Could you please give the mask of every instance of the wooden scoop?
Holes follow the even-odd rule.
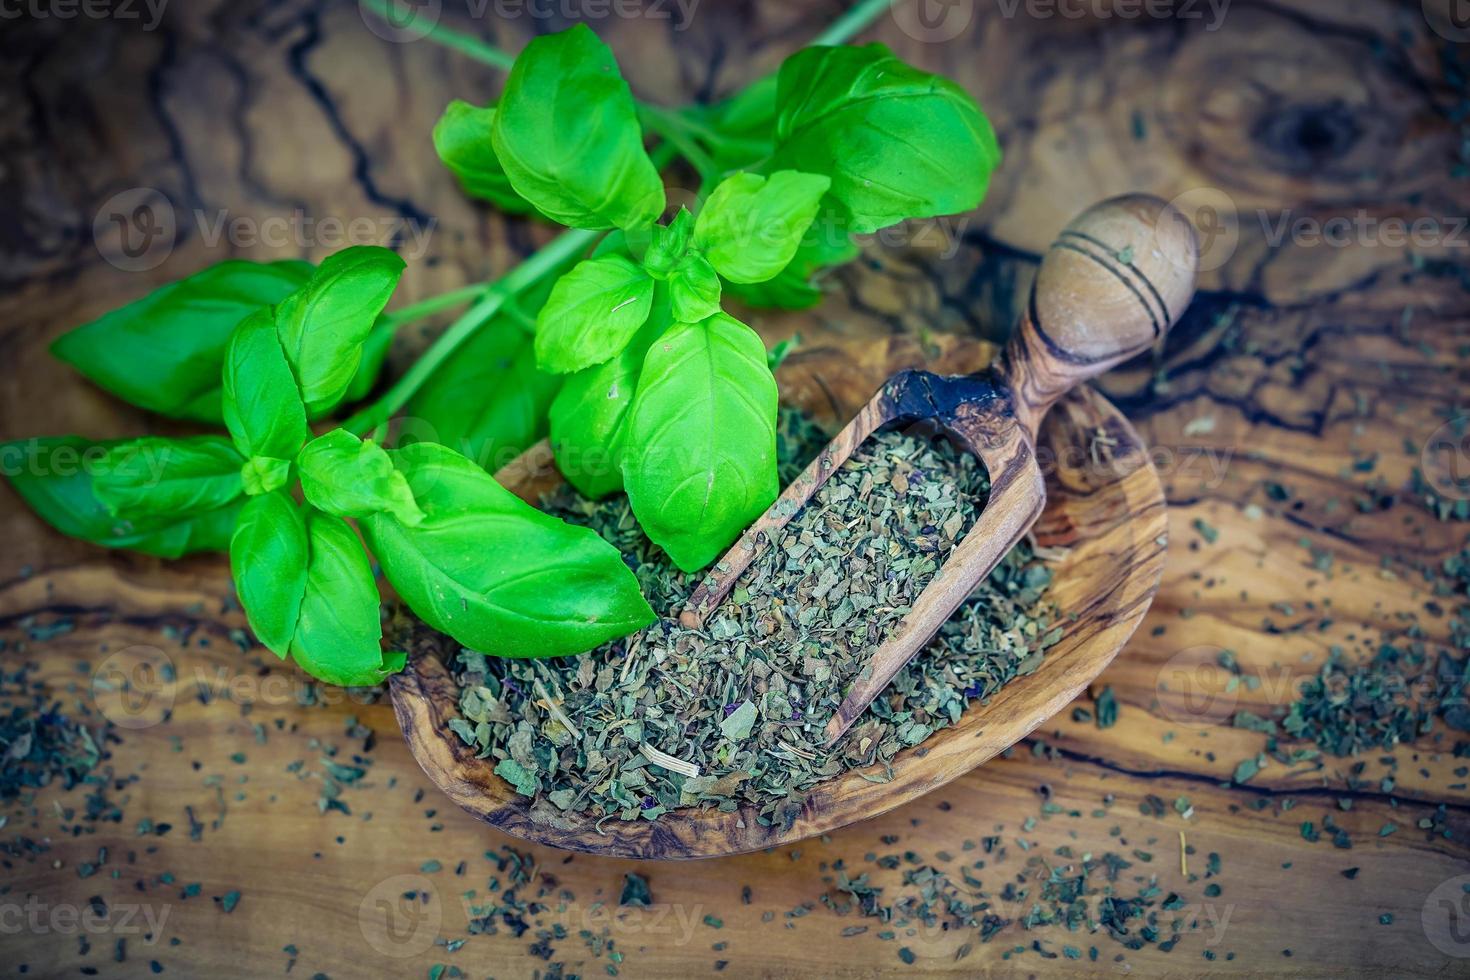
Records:
[[[698,629],[749,566],[835,471],[878,427],[927,421],[938,424],[983,461],[992,480],[989,498],[976,523],[914,603],[912,609],[871,656],[825,729],[829,745],[842,735],[1033,525],[1046,503],[1045,485],[1035,452],[1039,424],[1051,406],[1070,389],[1154,345],[1183,312],[1193,295],[1198,254],[1195,230],[1179,210],[1152,196],[1130,195],[1104,201],[1081,214],[1060,234],[1043,259],[1029,302],[997,366],[971,376],[943,377],[919,370],[894,375],[721,560],[693,594],[680,619],[685,626]]]

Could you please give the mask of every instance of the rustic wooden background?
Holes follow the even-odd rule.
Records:
[[[935,332],[1002,335],[1050,237],[1074,213],[1100,197],[1136,189],[1176,198],[1207,228],[1202,294],[1159,356],[1102,383],[1157,449],[1171,504],[1171,561],[1149,619],[1101,682],[1117,692],[1119,722],[1106,730],[1063,713],[1012,754],[897,812],[801,846],[719,862],[644,866],[532,849],[552,920],[573,923],[556,956],[571,973],[603,973],[575,933],[609,924],[630,977],[725,973],[785,976],[1074,969],[1152,974],[1465,975],[1470,942],[1453,959],[1427,941],[1420,913],[1435,886],[1470,869],[1470,796],[1443,734],[1397,750],[1396,788],[1383,792],[1381,752],[1348,787],[1350,760],[1266,769],[1244,788],[1228,784],[1236,763],[1262,750],[1263,735],[1217,723],[1236,706],[1268,712],[1338,644],[1357,654],[1428,601],[1420,580],[1383,560],[1434,562],[1463,544],[1467,525],[1439,522],[1410,500],[1382,509],[1379,499],[1406,486],[1421,444],[1467,400],[1467,213],[1464,46],[1432,29],[1419,4],[1368,0],[1235,1],[1220,20],[1201,2],[1174,19],[1125,19],[1107,2],[1083,18],[1037,16],[1052,6],[957,0],[939,20],[885,15],[869,33],[912,62],[957,77],[989,110],[1008,156],[981,211],[866,257],[819,312],[762,318],[769,336],[925,339]],[[0,972],[69,977],[88,967],[113,975],[261,975],[411,976],[448,962],[470,975],[527,976],[549,968],[507,932],[395,959],[373,951],[374,901],[429,881],[446,940],[466,935],[461,891],[485,885],[484,850],[514,844],[448,805],[413,765],[385,703],[298,706],[299,675],[237,642],[241,626],[222,557],[165,563],[94,549],[48,531],[7,488],[0,491],[0,665],[11,672],[30,660],[63,708],[89,701],[89,677],[113,653],[168,659],[179,673],[168,724],[120,732],[109,759],[121,822],[85,821],[84,791],[47,790],[0,825],[0,907],[142,901],[169,915],[156,944],[135,936],[119,964],[113,938],[0,926]],[[368,29],[354,2],[172,2],[153,30],[148,6],[96,19],[48,2],[0,29],[0,437],[74,432],[99,437],[169,429],[95,390],[45,351],[64,329],[223,257],[320,257],[338,246],[320,228],[256,243],[238,226],[216,239],[217,219],[370,219],[372,241],[401,228],[429,229],[422,255],[410,234],[403,301],[497,275],[547,233],[467,204],[435,160],[427,134],[446,101],[494,94],[499,73],[427,42],[391,43]],[[1201,904],[1203,884],[1180,875],[1176,836],[1223,857],[1218,929],[1189,933],[1172,952],[1136,951],[1061,930],[1010,931],[955,962],[962,937],[938,933],[903,939],[919,959],[905,967],[892,941],[838,935],[853,919],[785,913],[822,895],[836,859],[860,871],[870,850],[943,851],[1000,826],[1041,851],[1155,850],[1160,886]],[[715,97],[768,70],[840,12],[840,4],[702,1],[689,20],[600,16],[590,22],[619,54],[635,92],[656,101]],[[161,190],[178,216],[177,234],[127,268],[93,222],[104,202],[143,186]],[[1438,218],[1437,231],[1409,247],[1370,232],[1336,245],[1277,230],[1279,220]],[[1177,693],[1221,647],[1266,683],[1181,708]],[[564,18],[473,16],[449,1],[444,20],[513,49]],[[317,811],[330,747],[372,760],[363,781],[342,794],[352,813]],[[659,910],[606,918],[628,870],[648,875]],[[1098,964],[1001,955],[1032,940],[1100,946]],[[1304,841],[1299,826],[1328,812],[1353,835],[1353,851]],[[1088,814],[1115,796],[1108,819],[1035,819],[1045,798]],[[1415,828],[1441,804],[1452,840]],[[377,736],[371,752],[347,732],[353,716]],[[1150,794],[1171,804],[1163,817],[1139,812]],[[174,825],[166,837],[138,832],[142,819]],[[1291,487],[1289,502],[1268,496],[1265,480]],[[1428,636],[1444,640],[1445,620],[1425,618]],[[394,350],[400,367],[421,336]],[[240,891],[232,912],[211,900]],[[559,891],[577,896],[557,918]]]

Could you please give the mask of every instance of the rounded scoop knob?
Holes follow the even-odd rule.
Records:
[[[1135,193],[1107,200],[1088,209],[1068,225],[1045,254],[1034,285],[1030,304],[1007,349],[1003,370],[1017,399],[1016,414],[1034,435],[1047,408],[1071,387],[1156,344],[1183,313],[1193,296],[1199,251],[1195,229],[1183,213],[1159,198]]]
[[[1193,296],[1198,259],[1198,240],[1192,224],[1178,209],[1155,197],[1137,194],[1109,199],[1087,210],[1069,224],[1047,252],[1036,279],[1033,308],[1035,325],[1065,359],[1078,363],[1115,363],[1155,343],[1181,315]]]

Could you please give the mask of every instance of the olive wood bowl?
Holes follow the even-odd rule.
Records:
[[[580,852],[644,859],[691,859],[737,854],[790,843],[884,813],[961,776],[1018,742],[1074,700],[1110,663],[1141,622],[1159,586],[1166,553],[1167,528],[1164,492],[1145,446],[1127,419],[1100,393],[1084,385],[1063,396],[1041,424],[1037,453],[1045,474],[1047,504],[1033,530],[1036,543],[1050,550],[1053,582],[1048,594],[1066,631],[1033,674],[1014,679],[984,704],[972,703],[959,722],[894,757],[890,781],[869,782],[883,767],[849,771],[812,788],[797,819],[788,828],[762,826],[753,807],[729,812],[695,807],[668,812],[655,821],[596,820],[520,796],[447,727],[458,714],[458,691],[444,660],[458,651],[458,644],[420,624],[408,630],[408,667],[390,679],[391,701],[411,752],[432,781],[459,806],[502,831],[528,841]],[[888,376],[908,367],[948,373],[976,370],[993,350],[984,342],[940,338],[937,358],[905,338],[835,340],[793,356],[781,370],[785,401],[839,425],[851,418]],[[561,480],[543,442],[496,474],[504,485],[533,502]]]

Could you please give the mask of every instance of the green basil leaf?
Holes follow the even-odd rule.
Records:
[[[233,331],[226,349],[222,372],[223,403],[222,414],[235,445],[246,457],[270,457],[290,461],[310,435],[305,409],[289,364],[279,341],[274,318],[269,308],[263,308],[247,316]]]
[[[880,43],[861,47],[808,47],[785,60],[778,76],[776,150],[768,166],[829,175],[832,181],[831,194],[847,209],[850,229],[856,233],[869,233],[907,219],[963,212],[978,205],[1001,155],[991,125],[974,100],[954,82],[907,66]]]
[[[580,262],[556,282],[537,318],[535,345],[537,363],[543,370],[569,374],[606,361],[624,349],[648,318],[654,293],[654,280],[628,257],[616,253]]]
[[[747,326],[722,312],[699,324],[678,323],[652,344],[646,357],[631,410],[623,470],[630,503],[645,532],[684,571],[695,571],[713,560],[775,499],[778,489],[775,449],[777,390],[761,339]]]
[[[416,614],[466,647],[497,656],[542,657],[579,653],[650,624],[655,617],[620,553],[591,530],[562,522],[521,501],[474,463],[445,447],[424,443],[389,452],[393,462],[405,474],[426,517],[413,528],[384,513],[365,519],[362,528],[389,581]]]
[[[387,359],[396,330],[396,324],[381,316],[364,342],[362,353],[356,372],[341,402],[350,403],[360,401],[370,394]]]
[[[226,259],[62,335],[50,346],[54,355],[75,367],[95,384],[137,406],[167,416],[217,424],[221,422],[220,367],[227,338],[237,323],[259,307],[276,304],[308,280],[313,267],[300,260],[264,263]]]
[[[404,270],[404,259],[380,246],[352,246],[326,258],[307,283],[280,303],[275,312],[280,340],[310,417],[317,417],[333,408],[342,399],[360,366],[365,343]]]
[[[381,512],[390,512],[400,521],[412,525],[421,522],[423,516],[403,475],[397,471],[384,450],[370,440],[363,440],[343,429],[335,429],[309,442],[301,451],[297,459],[304,496],[309,503],[319,510],[336,516],[362,518]]]
[[[656,290],[650,318],[631,343],[617,357],[568,377],[550,407],[550,443],[561,472],[578,492],[593,500],[623,489],[622,455],[626,439],[626,421],[648,348],[672,323],[668,285],[660,283]]]
[[[530,204],[514,190],[492,146],[492,133],[496,110],[493,105],[481,108],[461,100],[454,100],[446,108],[433,130],[433,143],[439,158],[455,176],[466,195],[493,204],[501,210],[512,214],[526,214],[533,210]]]
[[[404,668],[406,658],[402,652],[384,653],[381,648],[381,620],[379,595],[369,560],[356,534],[340,519],[308,510],[306,526],[310,554],[305,588],[290,649],[293,659],[313,677],[339,686],[372,686]]]
[[[745,284],[728,283],[728,292],[750,306],[761,308],[806,309],[822,301],[823,293],[813,280],[819,272],[849,262],[861,252],[849,235],[834,221],[829,221],[825,216],[811,225],[792,259],[779,274],[766,282]]]
[[[681,322],[698,322],[720,311],[721,283],[714,267],[703,255],[691,253],[682,259],[669,278],[669,292],[674,320]]]
[[[106,547],[123,548],[170,559],[199,551],[225,551],[241,504],[236,500],[216,510],[191,515],[162,514],[152,518],[120,519],[111,514],[94,492],[92,474],[99,460],[122,441],[96,442],[71,435],[20,440],[0,445],[0,467],[18,493],[39,516],[65,535]]]
[[[310,551],[304,517],[288,493],[277,491],[253,497],[242,508],[229,546],[231,570],[237,593],[252,630],[261,643],[283,659],[288,653],[295,633],[307,582]]]
[[[522,50],[509,74],[493,123],[492,146],[515,190],[546,216],[564,225],[586,229],[633,228],[651,224],[662,212],[666,203],[662,181],[644,148],[633,99],[611,52],[586,25],[580,23],[567,31],[535,38]]]
[[[413,421],[405,426],[406,435],[442,444],[468,457],[492,473],[547,434],[547,413],[563,379],[537,368],[532,339],[508,315],[493,318],[440,365],[408,403],[404,415]]]
[[[694,242],[722,277],[733,282],[746,283],[765,281],[777,275],[791,261],[817,213],[822,198],[832,184],[828,176],[783,169],[766,177],[750,173],[735,173],[720,183],[704,204],[695,223]]]
[[[178,439],[148,436],[113,444],[93,467],[93,492],[113,515],[125,518],[151,518],[166,515],[188,515],[206,513],[228,505],[244,494],[241,469],[245,461],[224,436],[201,436]]]
[[[643,258],[643,267],[654,279],[665,280],[686,253],[693,233],[694,219],[686,207],[680,206],[679,211],[668,225],[654,225],[650,231],[650,240]]]

